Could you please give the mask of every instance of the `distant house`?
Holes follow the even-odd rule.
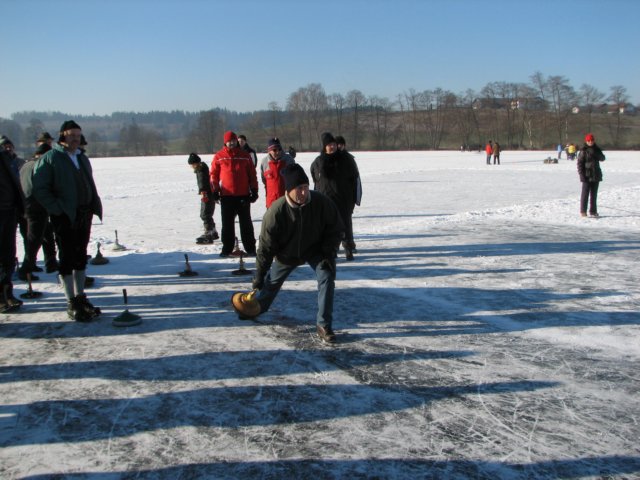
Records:
[[[592,112],[590,113],[632,115],[636,115],[637,111],[637,107],[629,103],[618,104],[610,104],[602,103],[597,105],[575,106],[572,109],[572,113],[577,114],[581,112],[585,113]]]

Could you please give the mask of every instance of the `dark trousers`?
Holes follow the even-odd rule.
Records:
[[[209,232],[215,228],[215,223],[213,217],[215,206],[215,202],[212,201],[214,200],[210,200],[206,202],[201,202],[200,217],[203,222],[205,232]]]
[[[90,237],[93,213],[89,209],[79,208],[76,214],[75,222],[72,223],[66,214],[58,215],[52,215],[51,220],[59,252],[59,273],[63,276],[70,275],[75,270],[82,271],[86,269],[87,259],[87,248]]]
[[[344,234],[342,244],[345,249],[351,250],[355,250],[355,244],[353,232],[353,227],[352,218],[354,206],[348,207],[340,207],[338,208],[344,227]]]
[[[12,285],[11,278],[15,271],[16,251],[17,209],[13,209],[3,210],[0,211],[0,286],[8,285]]]
[[[599,182],[582,182],[582,186],[580,202],[580,213],[587,213],[587,206],[589,207],[588,212],[590,214],[597,214],[597,197]]]
[[[248,197],[243,197],[227,196],[220,199],[221,204],[220,208],[222,224],[221,238],[222,242],[222,254],[229,254],[234,250],[235,242],[235,218],[238,217],[241,238],[244,249],[247,253],[255,254],[256,250],[256,243],[250,209],[250,203]]]
[[[23,266],[27,271],[32,272],[36,264],[37,255],[40,248],[42,247],[44,255],[45,263],[56,258],[56,249],[53,234],[53,229],[47,212],[42,208],[37,208],[31,209],[27,208],[27,232],[25,252]]]

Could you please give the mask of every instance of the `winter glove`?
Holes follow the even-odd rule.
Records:
[[[201,192],[201,200],[203,203],[207,203],[209,202],[209,198],[207,193],[205,192]]]
[[[212,194],[212,199],[215,201],[213,202],[218,202],[220,199],[220,192],[218,191],[214,191]]]
[[[321,270],[326,270],[332,272],[334,275],[336,272],[336,266],[335,259],[333,258],[325,258],[320,262],[319,266]]]
[[[254,189],[251,189],[251,194],[250,192],[249,199],[250,203],[254,203],[257,201],[258,197],[258,191]]]

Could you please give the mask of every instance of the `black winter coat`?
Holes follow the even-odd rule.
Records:
[[[311,175],[314,183],[314,190],[321,192],[333,200],[340,211],[352,212],[356,203],[357,191],[357,180],[359,176],[358,170],[352,155],[342,151],[338,151],[330,155],[323,152],[315,159],[310,168]]]
[[[584,145],[580,151],[578,156],[577,165],[578,172],[581,182],[601,182],[603,179],[603,175],[600,166],[600,162],[605,160],[605,157],[601,149],[594,143],[592,146]]]
[[[198,188],[198,192],[201,193],[203,192],[209,195],[212,193],[211,186],[210,182],[209,169],[206,163],[200,162],[197,168],[194,169],[194,173],[196,174]]]

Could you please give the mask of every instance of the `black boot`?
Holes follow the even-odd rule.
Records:
[[[82,299],[80,295],[75,297],[68,301],[67,310],[68,316],[73,320],[84,323],[90,322],[94,315],[89,314],[86,309]]]
[[[19,310],[23,303],[22,301],[18,299],[13,296],[13,288],[12,284],[4,284],[0,290],[0,313],[8,313],[13,312]]]

